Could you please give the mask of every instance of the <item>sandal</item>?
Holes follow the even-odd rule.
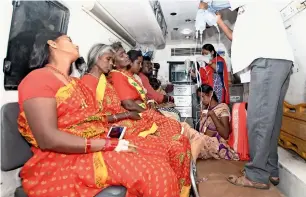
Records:
[[[280,182],[280,178],[278,177],[274,177],[270,176],[269,179],[271,183],[275,186],[277,186]]]
[[[269,179],[271,183],[275,186],[277,186],[280,182],[280,178],[278,177],[274,177],[270,176]],[[245,174],[245,169],[243,169],[240,171],[244,176]]]
[[[232,175],[227,178],[227,179],[230,183],[235,185],[238,186],[254,188],[259,189],[269,189],[269,185],[267,184],[255,182],[250,180],[245,176],[238,176]]]

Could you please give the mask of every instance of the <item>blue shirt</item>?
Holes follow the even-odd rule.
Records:
[[[223,1],[218,0],[214,0],[210,2],[208,2],[208,10],[215,13],[216,12],[224,9],[231,8],[231,5],[229,1],[227,0],[221,0]]]

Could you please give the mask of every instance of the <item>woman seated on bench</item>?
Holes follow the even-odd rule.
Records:
[[[227,143],[230,133],[230,111],[228,107],[225,103],[219,103],[216,95],[213,91],[212,87],[208,85],[202,85],[198,88],[197,93],[201,101],[204,108],[206,109],[208,108],[207,112],[201,114],[199,132],[195,130],[190,128],[185,122],[184,127],[189,129],[183,133],[190,138],[192,149],[192,153],[193,157],[198,158],[206,159],[211,158],[220,159],[235,160],[239,160],[239,156],[231,149]]]
[[[101,112],[95,97],[90,90],[77,79],[69,76],[72,63],[79,57],[78,47],[72,43],[71,39],[65,35],[55,32],[42,32],[37,35],[30,61],[31,69],[40,68],[31,72],[23,79],[18,88],[20,111],[18,122],[20,132],[32,146],[33,156],[22,169],[20,174],[24,190],[29,197],[50,196],[94,196],[110,185],[122,185],[127,188],[127,196],[131,197],[142,196],[146,197],[157,196],[163,196],[176,197],[180,196],[179,185],[176,174],[169,164],[169,154],[163,144],[150,141],[145,138],[137,138],[137,140],[122,140],[106,138],[108,127],[107,122],[113,122],[117,120],[127,118],[125,113],[116,114],[116,118],[112,115],[107,115]]]
[[[101,111],[102,114],[113,115],[114,119],[117,119],[116,124],[118,125],[127,127],[126,133],[123,139],[135,139],[135,137],[140,136],[144,137],[149,141],[156,142],[157,145],[161,143],[168,148],[164,151],[169,153],[171,157],[169,161],[171,166],[177,175],[178,180],[182,183],[180,186],[183,194],[190,189],[190,162],[191,158],[190,153],[190,144],[188,139],[184,136],[177,136],[177,138],[166,138],[150,135],[154,133],[149,132],[154,122],[145,112],[141,117],[136,111],[128,111],[121,106],[121,102],[113,86],[107,81],[105,76],[112,70],[112,60],[114,54],[113,50],[110,46],[102,44],[95,44],[90,50],[88,54],[88,60],[87,58],[88,66],[86,72],[87,74],[82,77],[81,81],[91,90],[98,100]],[[125,114],[130,118],[120,119],[116,114]],[[155,128],[161,132],[168,132],[159,127]],[[108,125],[111,126],[113,122]]]
[[[157,108],[159,112],[161,112],[164,116],[175,119],[175,120],[180,121],[180,118],[179,111],[174,108],[175,104],[174,103],[173,97],[167,95],[159,92],[155,90],[154,89],[151,84],[150,85],[151,80],[158,79],[150,77],[149,77],[152,72],[152,65],[151,61],[149,57],[143,57],[141,51],[133,50],[131,50],[127,53],[131,62],[130,68],[126,71],[130,72],[137,81],[144,91],[145,91],[147,100],[151,97],[151,101],[152,107],[153,107]],[[134,87],[132,87],[133,89],[134,95],[130,92],[129,91],[130,96],[134,96],[134,98],[138,98],[139,96],[138,92],[134,91]]]
[[[115,89],[123,107],[129,111],[135,111],[142,114],[146,119],[154,122],[158,127],[158,131],[153,134],[165,138],[171,139],[175,139],[181,136],[182,127],[180,123],[173,119],[166,117],[153,107],[151,107],[151,103],[147,101],[146,93],[143,87],[134,77],[132,73],[128,71],[129,66],[130,68],[131,61],[129,57],[120,43],[114,43],[112,46],[115,51],[114,60],[114,67],[117,69],[113,69],[109,74],[108,80],[112,84]]]

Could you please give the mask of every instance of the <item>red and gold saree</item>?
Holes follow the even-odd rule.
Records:
[[[165,137],[155,136],[156,132],[161,129],[165,127],[160,127],[159,123],[155,124],[153,116],[157,113],[153,110],[149,110],[145,113],[143,113],[141,120],[135,120],[127,119],[116,122],[117,125],[126,126],[127,130],[124,139],[135,139],[133,138],[138,137],[144,138],[151,142],[160,143],[166,146],[170,156],[170,164],[172,168],[175,172],[180,183],[181,196],[188,196],[190,187],[190,161],[191,157],[190,146],[189,140],[183,135],[177,134],[172,137],[167,138]],[[126,112],[126,110],[121,106],[121,102],[119,98],[117,93],[111,84],[107,81],[105,76],[101,75],[100,80],[90,75],[84,75],[81,80],[84,84],[96,94],[96,98],[99,102],[99,106],[104,114],[110,115],[115,114]]]
[[[133,75],[123,70],[113,70],[110,74],[108,79],[113,86],[117,93],[120,101],[126,100],[143,101],[139,105],[147,110],[143,112],[142,111],[142,115],[149,118],[145,118],[146,121],[151,121],[155,123],[158,127],[157,131],[154,135],[160,136],[166,138],[170,138],[177,137],[181,134],[182,130],[181,124],[177,121],[173,119],[166,117],[160,113],[154,110],[149,110],[147,104],[146,94],[143,87],[133,76]]]
[[[18,89],[19,95],[20,114],[18,118],[18,123],[20,132],[32,146],[33,156],[25,165],[22,169],[20,175],[22,179],[22,184],[25,191],[29,197],[58,196],[94,196],[107,187],[111,185],[124,185],[127,189],[127,197],[145,196],[143,197],[162,196],[176,197],[180,196],[179,186],[177,176],[170,165],[170,156],[167,147],[162,144],[139,137],[134,139],[128,140],[138,146],[138,153],[126,153],[122,152],[118,153],[114,151],[89,153],[90,154],[65,154],[49,151],[42,151],[39,147],[32,133],[23,110],[23,102],[32,98],[55,98],[57,104],[58,130],[86,138],[105,138],[108,128],[106,116],[102,112],[95,98],[91,91],[77,79],[73,79],[69,84],[65,85],[46,69],[42,68],[34,71],[24,78]],[[76,89],[82,90],[82,95]]]

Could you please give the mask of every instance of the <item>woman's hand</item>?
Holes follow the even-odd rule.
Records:
[[[135,111],[131,111],[130,110],[129,115],[128,117],[133,120],[140,120],[141,118],[141,116],[139,115],[140,114]]]
[[[156,104],[153,102],[149,102],[148,104],[148,108],[151,109],[155,109],[156,108]]]
[[[194,70],[192,69],[191,68],[189,72],[191,76],[191,77],[196,78],[196,74]]]
[[[119,140],[118,144],[115,149],[116,152],[135,152],[137,151],[137,147],[129,142],[129,141],[122,139],[124,140]]]
[[[213,110],[209,110],[207,114],[207,115],[211,117],[211,116],[215,115],[214,111]]]

